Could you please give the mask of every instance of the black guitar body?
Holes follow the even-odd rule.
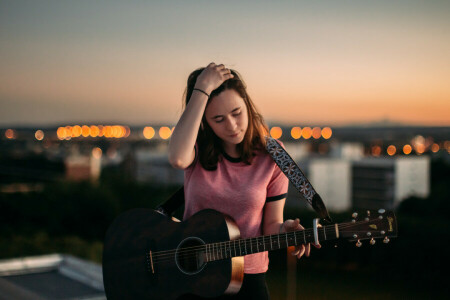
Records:
[[[108,299],[176,299],[185,294],[193,294],[203,297],[215,297],[225,294],[233,294],[240,290],[243,278],[243,256],[209,262],[205,262],[204,253],[202,245],[230,240],[239,238],[239,232],[235,223],[229,218],[214,210],[203,210],[193,216],[185,222],[175,222],[164,216],[150,209],[133,209],[118,216],[111,225],[106,234],[103,253],[103,278],[106,295]],[[186,252],[186,249],[197,249],[194,251]],[[179,253],[189,253],[189,257],[185,254]]]

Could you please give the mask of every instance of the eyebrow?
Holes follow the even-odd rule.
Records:
[[[240,109],[242,107],[238,107],[234,109],[230,112],[233,113]],[[222,115],[217,115],[211,118],[214,119],[221,117],[225,117]]]

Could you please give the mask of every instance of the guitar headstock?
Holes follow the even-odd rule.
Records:
[[[356,246],[359,247],[362,245],[361,240],[365,240],[370,239],[370,244],[375,244],[375,239],[383,238],[383,243],[388,243],[392,237],[397,237],[397,223],[395,215],[392,211],[386,211],[382,208],[377,211],[367,211],[363,214],[353,213],[351,222],[343,223],[339,225],[339,232],[341,237],[350,241],[357,241]]]

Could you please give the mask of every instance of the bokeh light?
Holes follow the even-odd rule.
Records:
[[[92,137],[96,137],[98,136],[100,131],[98,127],[94,125],[93,125],[91,126],[90,127],[90,136]]]
[[[390,145],[389,147],[388,145],[387,151],[388,155],[392,156],[396,154],[396,147],[394,145]]]
[[[292,138],[297,139],[301,138],[301,132],[302,132],[300,127],[293,127],[291,130],[291,134]]]
[[[85,125],[84,124],[81,128],[81,135],[84,137],[86,137],[90,136],[90,127],[89,127]]]
[[[302,131],[302,136],[304,139],[308,139],[311,138],[312,132],[311,128],[309,127],[304,127]]]
[[[282,129],[279,127],[272,127],[270,130],[270,136],[275,139],[277,139],[281,138],[282,134]]]
[[[322,129],[322,137],[325,139],[327,139],[331,138],[332,134],[332,129],[330,127],[326,127]]]
[[[168,127],[167,127],[164,126],[159,129],[159,135],[162,139],[166,140],[167,139],[171,136],[171,129]]]
[[[405,145],[404,145],[403,149],[403,153],[407,155],[408,155],[412,152],[412,148],[411,145],[407,144]]]
[[[72,129],[70,126],[66,126],[66,130],[71,130],[71,136],[74,137],[80,137],[82,133],[82,130],[81,126],[77,125],[75,125]]]
[[[7,129],[5,132],[5,137],[8,139],[13,139],[15,138],[15,134],[14,130],[10,129]]]
[[[143,130],[143,134],[146,139],[151,139],[153,138],[155,134],[155,129],[154,131],[153,127],[145,127]]]
[[[312,131],[312,135],[314,139],[319,139],[321,136],[321,128],[319,127],[314,127]]]
[[[375,156],[380,156],[381,152],[381,147],[377,145],[373,146],[372,147],[372,155]]]
[[[92,153],[92,157],[98,159],[100,159],[102,156],[102,151],[99,147],[95,147],[94,149],[93,147]]]
[[[439,145],[440,144],[434,143],[431,147],[431,151],[434,153],[438,152],[440,148]]]
[[[40,141],[44,139],[44,132],[42,130],[38,130],[35,132],[35,136],[36,140],[39,140]]]

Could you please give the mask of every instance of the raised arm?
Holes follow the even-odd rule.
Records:
[[[194,147],[197,137],[198,132],[202,119],[208,100],[208,96],[198,90],[194,90],[189,101],[172,134],[169,144],[169,162],[174,168],[183,169],[187,168],[193,161],[195,157]],[[211,62],[200,74],[197,79],[194,88],[200,89],[209,95],[226,80],[234,77],[230,72],[223,64],[217,65]]]

